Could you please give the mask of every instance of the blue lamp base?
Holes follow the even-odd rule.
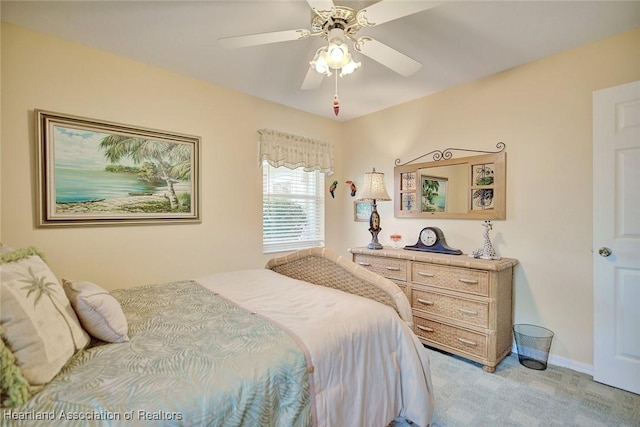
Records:
[[[377,236],[379,230],[374,233],[373,230],[371,233],[373,237],[372,236],[372,241],[368,244],[367,248],[370,249],[376,250],[381,249],[383,249],[383,245],[378,241]]]
[[[378,235],[381,230],[380,223],[380,217],[377,211],[377,206],[375,198],[372,205],[372,211],[369,222],[370,226],[369,230],[372,236],[372,241],[368,244],[367,248],[375,250],[383,249],[382,245],[378,240]]]

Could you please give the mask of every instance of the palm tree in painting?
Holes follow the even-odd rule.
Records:
[[[433,205],[433,198],[438,196],[439,182],[435,180],[424,179],[422,185],[422,190],[423,202],[422,211],[427,212],[434,211],[434,207],[429,205]]]
[[[175,180],[188,180],[191,172],[191,148],[184,144],[150,140],[123,135],[109,135],[101,140],[100,146],[104,151],[105,158],[113,164],[128,156],[135,164],[142,164],[150,161],[156,168],[158,175],[167,185],[171,210],[178,209],[179,203],[174,187]]]
[[[19,279],[22,282],[28,283],[30,285],[20,288],[28,291],[26,296],[27,300],[31,294],[35,292],[34,308],[36,308],[43,295],[46,295],[54,308],[63,319],[66,324],[76,351],[79,349],[74,337],[71,326],[68,320],[56,303],[52,296],[54,293],[51,287],[55,289],[59,287],[55,282],[46,282],[46,276],[38,277],[36,276],[31,267],[28,268],[29,276],[25,279]]]

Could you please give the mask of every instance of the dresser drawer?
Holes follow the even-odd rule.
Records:
[[[411,307],[416,310],[441,316],[465,322],[469,324],[484,327],[488,327],[488,303],[468,300],[423,290],[413,287],[412,294]]]
[[[403,281],[407,281],[407,261],[399,259],[385,258],[366,255],[358,254],[354,256],[354,262],[359,265],[364,267],[384,277],[395,280]]]
[[[488,296],[489,273],[485,271],[454,267],[415,262],[412,265],[411,278],[412,282],[421,284],[470,293],[483,296]]]
[[[483,358],[487,357],[487,345],[488,337],[482,334],[469,331],[452,326],[414,316],[414,324],[413,328],[415,333],[423,339],[468,353]]]

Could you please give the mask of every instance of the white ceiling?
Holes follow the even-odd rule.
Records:
[[[223,37],[309,27],[312,12],[304,0],[257,1],[1,1],[1,20],[180,73],[314,114],[339,120],[348,120],[467,82],[625,31],[640,27],[640,1],[448,1],[428,10],[374,27],[360,29],[358,36],[370,36],[421,62],[424,66],[411,77],[403,77],[357,52],[352,55],[363,64],[354,74],[338,79],[338,89],[341,105],[339,117],[334,116],[332,106],[335,84],[334,77],[325,77],[319,89],[309,90],[300,89],[313,54],[325,41],[318,37],[267,45],[228,50],[222,49],[217,40]],[[336,4],[348,6],[357,10],[376,2],[335,0]]]

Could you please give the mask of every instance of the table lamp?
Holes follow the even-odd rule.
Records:
[[[372,201],[372,210],[369,222],[370,227],[369,230],[372,236],[372,241],[366,246],[370,249],[382,249],[383,247],[378,240],[378,234],[381,230],[380,223],[380,217],[377,211],[377,201],[391,201],[384,184],[384,173],[376,172],[374,167],[373,172],[365,172],[362,188],[357,201]]]

